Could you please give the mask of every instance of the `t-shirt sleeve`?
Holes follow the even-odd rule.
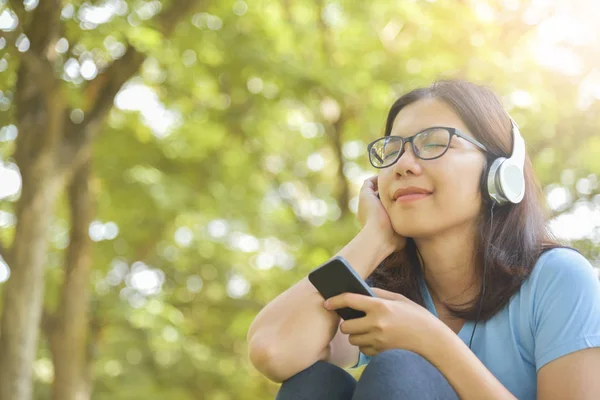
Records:
[[[539,266],[539,270],[531,272],[535,277],[534,297],[532,313],[532,325],[535,342],[534,352],[536,367],[536,372],[543,366],[549,362],[560,357],[585,348],[600,347],[600,283],[597,272],[587,259],[574,250],[562,249],[555,249],[550,251],[543,263]]]

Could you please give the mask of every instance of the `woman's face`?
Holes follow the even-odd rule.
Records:
[[[405,144],[405,152],[395,164],[381,170],[378,177],[378,188],[381,200],[390,217],[394,230],[402,236],[416,238],[436,235],[460,226],[471,226],[480,213],[482,201],[479,184],[485,160],[483,152],[466,140],[453,135],[447,152],[441,157],[433,160],[422,160],[415,156],[411,144]],[[432,126],[443,126],[456,128],[469,137],[474,137],[460,118],[452,108],[441,100],[430,98],[420,100],[405,107],[397,114],[390,135],[408,137]],[[394,194],[399,188],[415,187],[427,190],[432,193],[413,201],[394,200]]]

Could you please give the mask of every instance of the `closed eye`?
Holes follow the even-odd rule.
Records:
[[[394,151],[396,152],[392,152],[385,155],[385,159],[393,158],[397,156],[398,152],[399,151]]]

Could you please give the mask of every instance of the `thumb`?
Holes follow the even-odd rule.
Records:
[[[402,295],[398,293],[386,290],[379,288],[371,288],[374,293],[375,293],[377,297],[390,300],[400,300],[407,299]]]

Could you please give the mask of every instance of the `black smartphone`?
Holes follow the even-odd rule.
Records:
[[[347,292],[356,293],[372,297],[376,297],[373,291],[343,257],[337,256],[309,273],[308,278],[313,285],[325,299]],[[364,317],[365,312],[346,307],[335,311],[345,320]]]

